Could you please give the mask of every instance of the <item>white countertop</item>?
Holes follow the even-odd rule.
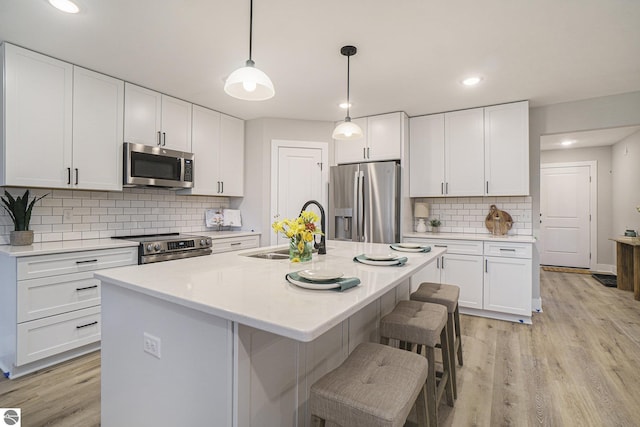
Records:
[[[410,277],[446,250],[434,247],[429,253],[397,253],[410,259],[404,266],[372,266],[354,262],[352,258],[363,253],[387,253],[392,252],[388,244],[373,244],[327,241],[327,256],[314,254],[311,263],[291,263],[287,260],[269,260],[247,257],[242,255],[263,252],[269,248],[264,248],[137,266],[123,267],[96,272],[95,276],[106,282],[246,325],[300,341],[311,341],[341,322]],[[361,281],[360,285],[342,292],[330,290],[312,290],[300,288],[287,282],[285,274],[303,269],[329,269],[342,271],[345,277],[358,277]]]
[[[127,247],[133,247],[138,246],[138,242],[107,238],[102,239],[93,239],[62,241],[58,241],[39,243],[34,243],[31,245],[22,246],[0,245],[0,255],[15,257],[20,257],[42,255],[70,252],[105,249]]]
[[[532,236],[528,235],[512,235],[494,236],[490,234],[456,233],[445,233],[441,232],[437,233],[425,232],[426,233],[411,232],[403,233],[403,238],[420,238],[441,239],[464,240],[487,241],[509,242],[520,243],[535,243],[536,239]]]

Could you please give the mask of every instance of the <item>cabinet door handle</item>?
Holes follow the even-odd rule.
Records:
[[[445,267],[445,262],[444,255],[441,260],[441,265],[443,270]]]
[[[441,194],[444,194],[444,182],[441,182]]]
[[[237,246],[242,244],[242,242],[233,242],[235,243],[230,243],[230,246]]]
[[[448,181],[445,185],[445,194],[448,194]]]
[[[510,248],[501,248],[498,250],[502,251],[511,252],[516,252],[516,249]]]
[[[162,144],[161,139],[161,132],[159,131],[157,131],[157,145],[160,146]]]
[[[488,260],[485,259],[485,271],[487,274],[488,270]]]
[[[369,160],[370,156],[370,149],[371,148],[367,147],[367,157]]]
[[[99,286],[97,285],[93,285],[91,286],[76,288],[76,291],[81,291],[91,289],[97,288]]]
[[[76,329],[80,329],[91,326],[99,324],[97,323],[99,322],[95,321],[93,322],[78,326],[76,326]]]
[[[224,181],[221,181],[221,192],[223,195],[224,191]]]
[[[68,177],[67,184],[71,185],[71,168],[67,168],[67,173]]]
[[[88,260],[76,261],[76,264],[82,264],[98,262],[98,259],[90,259],[92,260]]]
[[[78,168],[75,168],[75,185],[78,185],[78,177],[79,175]]]
[[[166,146],[166,132],[164,132],[162,133],[163,139],[162,146]]]
[[[488,195],[489,191],[489,183],[490,182],[486,181],[486,192]]]
[[[366,148],[363,147],[363,158],[366,159]]]

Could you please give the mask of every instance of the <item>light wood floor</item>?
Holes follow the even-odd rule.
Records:
[[[633,300],[632,293],[602,286],[588,275],[541,271],[541,282],[544,313],[535,314],[533,326],[467,316],[461,318],[465,366],[458,373],[458,397],[454,408],[440,405],[439,425],[451,426],[640,426],[640,362],[640,302]],[[22,407],[23,426],[96,426],[100,424],[100,366],[99,352],[81,358],[38,373],[14,380],[0,379],[0,407]]]

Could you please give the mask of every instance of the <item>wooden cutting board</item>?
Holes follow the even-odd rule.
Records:
[[[495,205],[491,205],[489,214],[485,217],[485,225],[488,230],[493,234],[504,235],[511,229],[513,224],[513,220],[510,214],[505,211],[499,210]],[[499,224],[500,226],[498,232],[494,234],[494,217],[500,218]]]

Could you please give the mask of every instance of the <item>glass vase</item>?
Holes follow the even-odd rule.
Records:
[[[301,252],[298,243],[295,239],[291,239],[290,243],[289,252],[289,258],[291,262],[304,262],[311,261],[312,257],[312,242],[303,242],[303,249]]]

